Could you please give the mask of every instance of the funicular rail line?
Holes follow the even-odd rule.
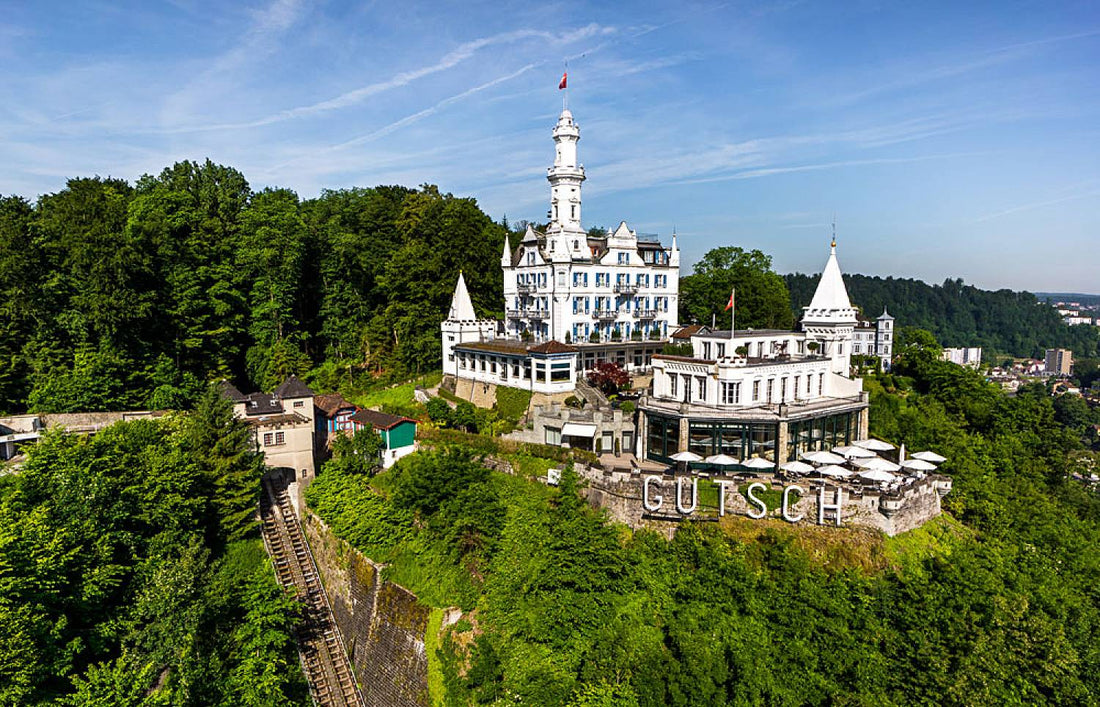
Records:
[[[279,581],[285,587],[293,587],[302,603],[304,618],[297,631],[300,658],[307,678],[314,703],[322,707],[364,706],[364,702],[359,691],[314,562],[285,487],[265,478],[260,503],[263,538]]]

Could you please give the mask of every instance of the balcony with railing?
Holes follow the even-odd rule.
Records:
[[[603,309],[596,309],[592,311],[592,315],[593,319],[602,320],[611,319],[615,319],[619,316],[619,311],[614,309],[605,308]]]
[[[635,310],[634,314],[637,319],[643,319],[643,320],[656,318],[658,314],[658,310],[654,309],[644,309],[640,308]]]
[[[638,291],[638,284],[627,282],[619,282],[614,285],[614,292],[621,294],[632,294]]]
[[[517,286],[517,292],[520,294],[528,294],[539,291],[537,285],[530,283],[518,283]]]
[[[548,319],[548,310],[542,309],[529,308],[527,309],[510,309],[506,310],[506,316],[511,319]]]

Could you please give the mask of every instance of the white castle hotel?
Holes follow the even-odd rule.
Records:
[[[503,322],[477,318],[461,274],[458,280],[448,318],[442,323],[443,369],[462,396],[491,403],[488,393],[495,386],[519,387],[558,401],[575,391],[577,377],[598,361],[613,361],[629,369],[652,369],[653,381],[649,393],[641,398],[635,448],[639,457],[665,462],[677,451],[689,450],[704,456],[722,453],[741,459],[757,456],[779,464],[805,451],[828,448],[866,437],[867,403],[860,379],[849,376],[852,353],[878,355],[888,365],[894,319],[885,313],[873,324],[860,318],[849,300],[833,244],[818,287],[801,320],[801,331],[754,330],[718,331],[696,326],[679,329],[677,319],[680,256],[675,235],[667,249],[655,240],[640,239],[625,223],[595,238],[581,227],[581,186],[586,176],[577,159],[579,128],[566,108],[552,131],[557,155],[547,177],[551,186],[551,221],[544,234],[529,227],[514,251],[506,240],[502,258],[506,317]],[[691,343],[692,356],[672,356],[659,353],[670,338]],[[547,428],[547,439],[584,444]]]

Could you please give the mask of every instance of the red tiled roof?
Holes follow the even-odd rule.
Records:
[[[314,405],[330,417],[336,414],[339,410],[351,408],[356,410],[357,406],[346,400],[340,393],[334,393],[330,394],[323,394],[314,396]]]
[[[538,345],[529,347],[528,352],[535,353],[553,354],[560,353],[575,353],[578,349],[555,340],[551,340]]]
[[[688,339],[693,335],[703,329],[703,325],[696,324],[683,327],[674,332],[671,337],[673,339]]]

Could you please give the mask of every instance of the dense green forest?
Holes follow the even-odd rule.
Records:
[[[253,192],[240,171],[206,162],[182,162],[131,184],[114,178],[72,178],[64,189],[31,203],[19,197],[0,197],[0,411],[64,411],[189,406],[210,379],[228,377],[243,386],[269,390],[289,373],[307,374],[324,387],[379,370],[393,377],[439,368],[439,324],[446,312],[461,268],[478,311],[490,316],[503,306],[498,263],[506,228],[491,221],[471,199],[458,199],[435,188],[379,187],[328,192],[308,201],[283,188]]]
[[[32,448],[19,473],[0,477],[0,705],[267,705],[310,704],[292,633],[299,605],[283,593],[266,558],[254,517],[263,458],[251,449],[250,431],[212,389],[192,414],[115,425],[90,438],[51,433]]]
[[[521,477],[536,471],[531,460],[509,457],[521,474],[513,476],[488,471],[470,447],[452,447],[415,455],[374,477],[333,462],[306,493],[311,506],[338,532],[373,558],[391,563],[387,573],[435,607],[461,606],[467,614],[445,632],[436,651],[434,694],[449,704],[630,705],[822,704],[943,705],[1006,704],[1093,704],[1100,692],[1100,499],[1094,491],[1066,475],[1096,462],[1081,442],[1087,423],[1036,384],[1010,398],[971,370],[938,361],[938,343],[928,334],[910,336],[892,375],[872,379],[872,432],[915,449],[934,448],[949,457],[941,469],[955,479],[943,518],[891,540],[863,531],[741,521],[685,523],[673,539],[611,524],[579,500],[576,474],[566,473],[559,491]]]
[[[931,331],[946,346],[966,347],[981,346],[985,355],[1004,354],[1020,357],[1042,357],[1045,348],[1070,348],[1079,357],[1096,357],[1100,351],[1100,329],[1088,325],[1066,326],[1054,308],[1042,303],[1032,293],[1007,290],[987,291],[965,284],[960,280],[945,280],[942,285],[930,285],[919,280],[852,274],[843,276],[853,305],[862,308],[864,314],[871,318],[877,317],[886,308],[897,320],[897,326],[915,327]],[[791,307],[799,314],[812,298],[819,276],[798,273],[785,276],[791,297]]]

